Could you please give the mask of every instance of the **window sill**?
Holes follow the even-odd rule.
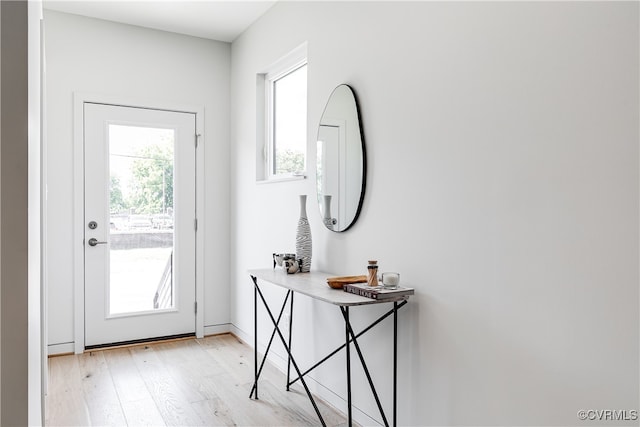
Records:
[[[293,181],[297,181],[306,179],[306,175],[293,175],[295,176],[276,177],[267,179],[259,180],[256,181],[256,184],[267,184],[284,182]]]

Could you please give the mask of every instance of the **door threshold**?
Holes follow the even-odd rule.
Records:
[[[132,347],[149,344],[158,343],[162,343],[187,340],[195,338],[195,333],[187,333],[185,334],[181,334],[166,336],[141,339],[118,342],[86,346],[85,347],[85,352],[90,351],[107,350],[111,349]]]

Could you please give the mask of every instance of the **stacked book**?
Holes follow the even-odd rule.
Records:
[[[389,299],[412,295],[414,294],[414,289],[412,288],[399,287],[395,289],[386,289],[381,286],[373,287],[369,286],[365,283],[354,283],[350,284],[345,284],[343,288],[344,291],[369,298],[380,300]]]

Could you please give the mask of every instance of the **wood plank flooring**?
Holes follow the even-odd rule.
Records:
[[[294,385],[289,392],[285,391],[286,376],[267,362],[260,380],[260,399],[256,401],[248,398],[253,380],[253,350],[231,334],[210,337],[87,352],[83,354],[49,358],[49,392],[46,398],[46,426],[311,426],[320,424],[315,412],[304,391],[300,386]],[[346,418],[320,400],[315,399],[328,426],[346,426]]]

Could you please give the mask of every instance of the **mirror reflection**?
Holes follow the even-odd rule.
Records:
[[[362,132],[357,102],[355,95],[351,87],[343,84],[338,86],[332,93],[327,103],[319,124],[317,140],[317,166],[316,170],[317,186],[317,198],[324,224],[328,229],[336,232],[345,231],[355,223],[361,209],[365,186],[366,162]]]

